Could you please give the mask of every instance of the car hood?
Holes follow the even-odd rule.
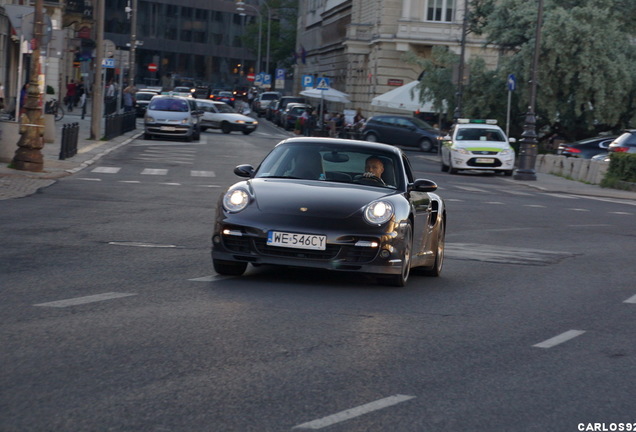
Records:
[[[304,215],[331,218],[346,218],[357,212],[367,204],[375,200],[396,194],[395,190],[369,186],[351,185],[331,182],[304,180],[272,179],[253,179],[246,182],[251,190],[260,211],[272,214],[298,214],[302,211]]]
[[[462,148],[471,151],[499,151],[509,149],[512,147],[506,142],[498,141],[485,141],[475,140],[473,141],[455,141],[452,145],[456,148]]]

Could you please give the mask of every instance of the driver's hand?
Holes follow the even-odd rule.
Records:
[[[362,176],[365,177],[375,177],[375,175],[373,173],[369,172],[364,172]]]

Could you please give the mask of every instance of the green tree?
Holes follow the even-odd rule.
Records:
[[[271,24],[270,35],[270,73],[277,67],[288,67],[292,62],[292,55],[295,49],[296,37],[296,24],[298,12],[298,0],[268,0],[267,3],[271,11],[271,22],[268,23],[268,11],[267,6],[262,5],[259,10],[262,17],[262,23],[261,54],[264,65],[267,51],[267,43],[268,25]],[[259,20],[257,16],[254,21],[246,27],[245,33],[242,38],[245,46],[256,55],[258,47]]]
[[[635,112],[631,102],[636,90],[636,75],[634,68],[636,53],[628,32],[628,17],[633,18],[636,10],[633,0],[545,0],[538,75],[537,111],[540,123],[552,126],[560,125],[563,132],[573,138],[592,134],[600,129],[617,129],[628,126],[633,121]],[[534,36],[537,14],[537,3],[524,0],[498,0],[495,7],[479,29],[486,36],[489,43],[500,47],[505,55],[497,68],[501,71],[506,70],[518,76],[522,94],[527,94],[535,43]],[[519,104],[524,105],[528,100],[521,96]],[[492,2],[480,0],[481,5]]]

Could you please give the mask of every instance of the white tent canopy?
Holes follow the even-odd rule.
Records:
[[[317,99],[322,99],[327,101],[343,103],[349,103],[352,102],[348,99],[349,95],[345,93],[339,91],[332,88],[329,88],[325,90],[321,90],[316,88],[312,88],[312,89],[301,91],[300,94],[307,97]]]
[[[372,105],[375,106],[384,107],[407,111],[414,112],[419,110],[421,112],[434,112],[433,108],[431,103],[421,103],[420,100],[419,81],[413,81],[381,95],[377,96],[372,99]]]

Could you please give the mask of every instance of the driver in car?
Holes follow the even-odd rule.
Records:
[[[366,159],[365,164],[365,172],[363,173],[363,177],[371,178],[375,177],[384,183],[382,180],[382,175],[384,171],[384,165],[382,161],[376,156],[371,156]]]

